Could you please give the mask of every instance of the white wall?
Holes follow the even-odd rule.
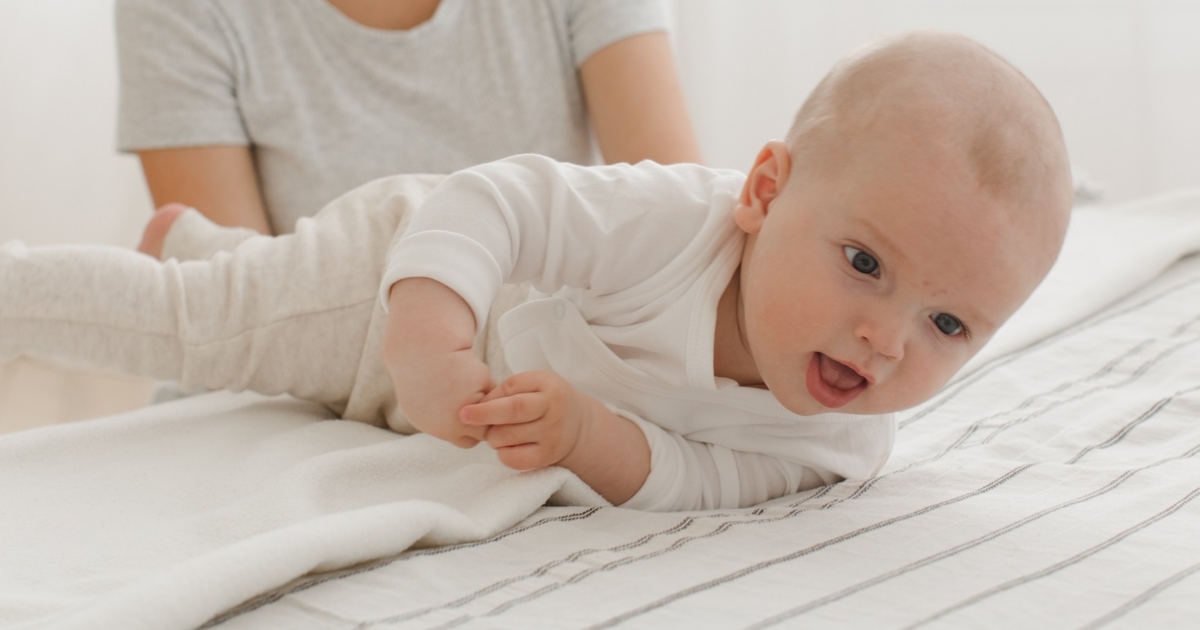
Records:
[[[112,0],[4,0],[0,2],[0,243],[16,237],[30,244],[62,242],[134,244],[152,208],[135,158],[115,154],[116,70],[112,22]]]
[[[1200,186],[1200,1],[1181,0],[673,0],[672,7],[682,75],[707,162],[715,166],[746,169],[764,141],[782,136],[799,104],[836,59],[871,38],[913,28],[935,28],[961,32],[979,40],[1009,59],[1038,85],[1059,114],[1074,165],[1107,187],[1108,199],[1121,200],[1186,186]]]
[[[685,87],[708,163],[718,166],[746,169],[762,142],[782,135],[801,100],[837,58],[872,37],[910,28],[938,28],[962,31],[1007,56],[1039,85],[1060,115],[1074,163],[1108,186],[1109,199],[1120,200],[1200,183],[1200,1],[1181,0],[670,0]],[[3,0],[0,4],[0,242],[17,237],[30,243],[83,242],[133,245],[151,207],[134,158],[114,153],[116,74],[112,27],[112,0]]]

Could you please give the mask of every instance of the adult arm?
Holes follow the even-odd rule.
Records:
[[[194,207],[219,224],[243,226],[270,234],[250,146],[253,142],[243,124],[237,95],[238,51],[223,11],[209,0],[117,0],[114,6],[120,85],[117,138],[119,150],[138,153],[155,206],[177,201]]]
[[[245,146],[215,145],[137,151],[155,207],[176,201],[195,208],[214,222],[226,226],[248,227],[265,234],[273,234],[263,203],[250,148]]]
[[[688,113],[667,33],[660,31],[631,36],[608,45],[591,55],[579,68],[589,114],[603,158],[608,163],[626,162],[635,163],[646,158],[664,164],[680,162],[702,162],[701,156]]]

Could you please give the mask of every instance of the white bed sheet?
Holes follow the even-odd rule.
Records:
[[[223,630],[247,628],[814,627],[1185,627],[1200,613],[1192,595],[1200,590],[1200,461],[1200,258],[1194,256],[1096,316],[1058,320],[1051,335],[1039,317],[1019,319],[1012,352],[979,365],[926,405],[902,414],[895,453],[882,474],[780,499],[754,509],[657,515],[607,507],[535,507],[557,490],[572,502],[595,502],[565,471],[520,476],[491,462],[441,497],[436,481],[446,472],[487,463],[486,457],[349,423],[326,422],[311,404],[218,394],[91,423],[46,429],[0,438],[0,492],[9,520],[0,522],[0,616],[11,627],[183,628],[209,622]],[[1136,280],[1100,286],[1110,300],[1130,290]],[[1200,192],[1168,202],[1200,210]],[[414,543],[444,545],[392,555]],[[354,568],[295,576],[365,560]],[[1158,229],[1164,239],[1183,231]]]
[[[1200,611],[1200,357],[1200,257],[1192,256],[1118,304],[1041,341],[984,365],[920,408],[902,414],[895,453],[879,477],[831,486],[747,510],[677,514],[649,514],[611,508],[544,508],[513,528],[483,542],[410,552],[357,569],[304,578],[215,619],[220,630],[255,628],[729,628],[803,627],[808,628],[1193,628]]]

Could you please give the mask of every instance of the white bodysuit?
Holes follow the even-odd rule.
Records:
[[[713,356],[717,303],[739,264],[745,235],[734,224],[732,212],[745,175],[693,165],[624,164],[601,167],[581,167],[526,154],[452,174],[427,198],[404,237],[391,251],[381,285],[383,296],[395,281],[412,276],[432,277],[455,290],[470,304],[478,322],[488,322],[489,308],[505,283],[529,282],[542,297],[512,309],[499,319],[499,335],[509,367],[515,372],[549,368],[642,428],[652,448],[652,471],[643,488],[626,505],[637,509],[672,510],[746,506],[846,477],[866,477],[879,470],[890,452],[893,438],[893,416],[865,416],[833,413],[804,418],[787,410],[766,390],[744,387],[713,375]]]

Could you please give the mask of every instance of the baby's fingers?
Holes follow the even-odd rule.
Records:
[[[548,409],[547,397],[537,392],[513,394],[512,395],[462,407],[460,411],[460,421],[467,425],[500,425],[530,422],[538,419],[545,415]]]
[[[555,379],[560,379],[553,372],[541,370],[514,374],[497,385],[489,391],[482,401],[484,402],[523,393],[544,392],[553,385]]]

